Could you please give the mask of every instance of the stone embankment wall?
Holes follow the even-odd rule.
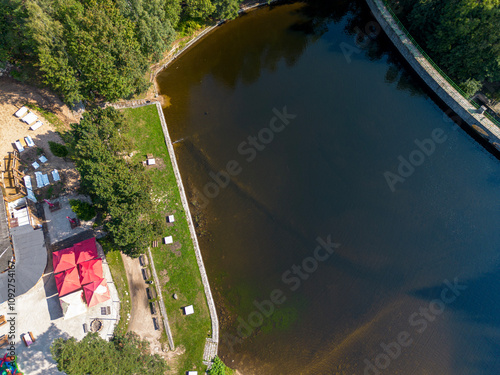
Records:
[[[412,67],[426,83],[444,102],[453,111],[479,134],[500,151],[500,128],[486,117],[467,100],[447,81],[438,72],[420,52],[405,33],[399,26],[385,5],[382,0],[366,0],[375,17],[385,32],[404,57]]]

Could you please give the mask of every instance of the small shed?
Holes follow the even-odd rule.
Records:
[[[164,237],[164,244],[172,244],[173,242],[173,237],[171,236],[166,236],[168,237]]]
[[[171,215],[167,216],[167,222],[169,223],[173,223],[175,221],[174,216],[175,215]]]

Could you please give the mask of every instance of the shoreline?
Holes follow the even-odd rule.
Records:
[[[172,165],[176,179],[183,207],[186,213],[189,228],[202,281],[204,288],[211,320],[212,328],[212,337],[206,339],[206,343],[203,358],[207,366],[218,353],[219,335],[219,325],[218,318],[211,290],[200,249],[190,209],[179,168],[177,162],[176,157],[161,104],[157,101],[155,104],[159,115],[166,144],[171,160]]]
[[[212,31],[229,21],[226,20],[219,20],[215,25],[209,26],[201,30],[198,34],[179,50],[172,49],[169,53],[173,53],[173,55],[158,63],[150,67],[150,80],[153,84],[154,99],[158,100],[159,93],[158,90],[157,75],[165,69],[180,56]],[[282,1],[280,0],[273,0],[269,1],[258,1],[240,9],[238,12],[238,17],[245,13],[267,5],[269,5]]]
[[[443,78],[439,73],[420,52],[410,39],[399,27],[386,6],[381,0],[365,0],[375,18],[391,41],[404,58],[421,78],[429,88],[433,90],[436,95],[472,130],[497,151],[500,151],[500,128],[497,126],[477,109]]]

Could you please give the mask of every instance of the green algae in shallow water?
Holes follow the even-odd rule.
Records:
[[[292,307],[278,307],[271,316],[267,319],[262,327],[262,333],[270,333],[275,330],[284,331],[288,330],[299,318],[299,312],[296,308]]]

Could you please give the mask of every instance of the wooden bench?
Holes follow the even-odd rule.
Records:
[[[154,242],[153,240],[152,247],[156,248],[157,246],[158,248],[158,242],[156,239]]]

